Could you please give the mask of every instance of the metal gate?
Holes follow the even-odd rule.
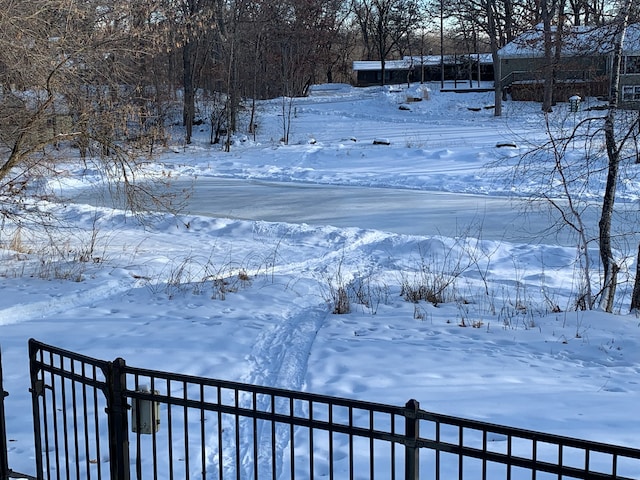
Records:
[[[318,479],[453,479],[494,480],[599,479],[622,480],[640,479],[640,450],[604,444],[436,414],[422,410],[414,399],[400,407],[129,367],[122,358],[108,363],[30,340],[29,347],[38,479],[175,479]]]

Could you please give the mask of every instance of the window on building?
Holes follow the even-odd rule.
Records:
[[[640,56],[625,56],[625,63],[624,74],[640,74]]]
[[[626,85],[628,86],[623,86],[622,91],[623,95],[622,96],[623,101],[636,101],[640,100],[640,85]]]

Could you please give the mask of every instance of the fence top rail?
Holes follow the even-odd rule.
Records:
[[[94,366],[101,369],[107,368],[110,362],[98,359],[60,348],[48,345],[33,339],[28,340],[30,361],[34,362],[43,363],[36,358],[38,353],[38,352],[47,353],[79,362]]]
[[[146,369],[124,365],[123,373],[140,377],[169,382],[181,382],[192,385],[205,386],[237,391],[252,394],[265,395],[293,400],[304,401],[320,404],[325,404],[394,415],[405,416],[407,408],[379,403],[356,400],[305,392],[296,391],[272,387],[256,385],[224,380]],[[128,388],[129,396],[135,396],[135,392]]]
[[[416,417],[421,420],[425,420],[457,427],[465,428],[494,433],[546,443],[565,446],[611,454],[621,455],[629,458],[640,459],[640,449],[630,447],[614,445],[600,442],[579,439],[571,437],[512,427],[477,420],[467,419],[419,410]]]

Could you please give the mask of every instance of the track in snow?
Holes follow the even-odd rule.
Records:
[[[303,387],[307,371],[308,359],[317,334],[328,316],[326,305],[287,316],[282,321],[264,330],[257,338],[251,353],[247,358],[250,368],[249,373],[241,380],[245,383],[272,386],[292,390],[299,390]],[[275,457],[276,471],[281,472],[284,452],[290,440],[289,429],[281,425],[276,428],[275,454],[272,458],[272,444],[270,423],[258,422],[257,431],[253,432],[252,420],[242,419],[240,423],[240,452],[244,452],[240,461],[240,478],[253,478],[255,467],[262,471],[271,471],[271,459]],[[235,477],[235,442],[232,437],[235,433],[235,426],[228,425],[225,429],[224,440],[225,476]],[[270,410],[270,398],[258,396],[256,409],[266,411]],[[250,396],[239,400],[239,408],[253,408],[253,398]],[[260,452],[258,465],[254,465],[253,455],[254,435]],[[218,457],[214,456],[208,460],[212,471],[217,469]],[[211,452],[217,451],[217,437],[210,442]],[[282,405],[285,410],[289,407]]]

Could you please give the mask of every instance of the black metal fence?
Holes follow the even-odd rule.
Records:
[[[357,479],[467,479],[482,480],[579,479],[640,479],[640,450],[608,445],[425,412],[414,399],[399,407],[129,367],[122,358],[108,363],[30,340],[29,345],[38,479],[194,479]]]

